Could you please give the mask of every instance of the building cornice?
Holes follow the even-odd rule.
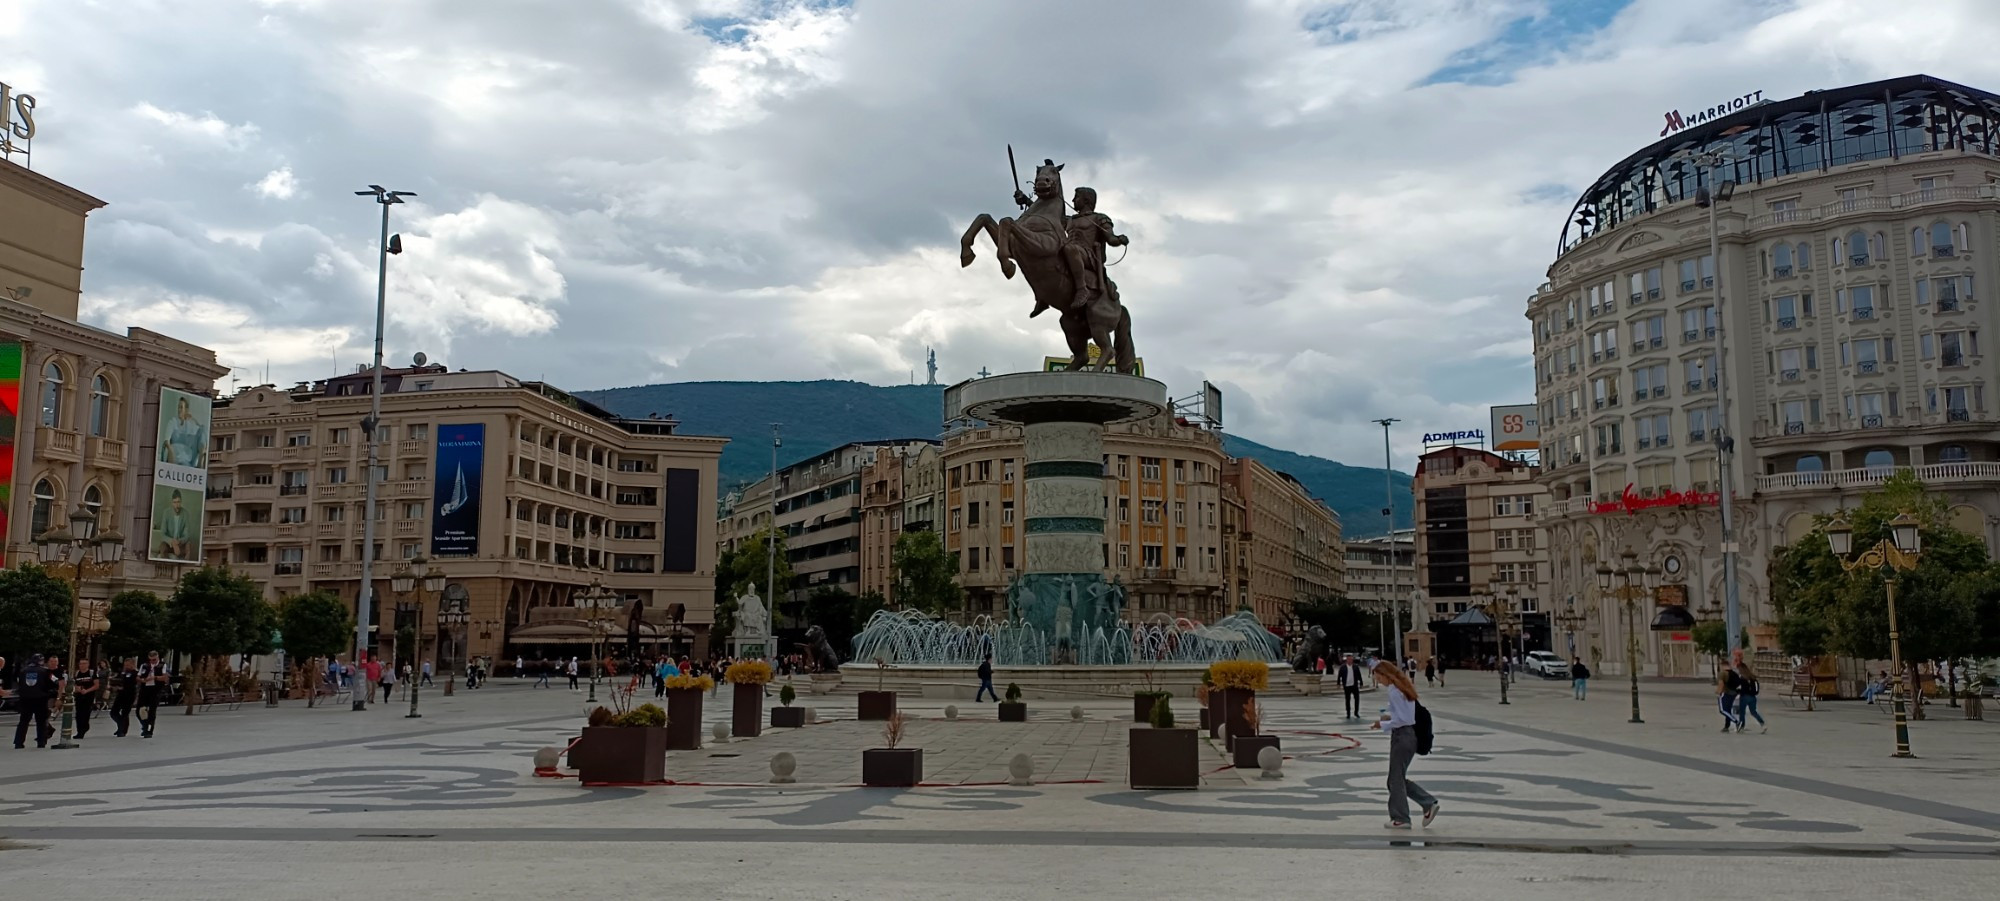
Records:
[[[106,206],[107,202],[22,166],[0,161],[0,183],[80,215],[84,215]]]

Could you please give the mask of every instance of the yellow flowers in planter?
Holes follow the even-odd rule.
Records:
[[[707,676],[694,676],[681,674],[669,677],[664,682],[665,688],[672,690],[694,689],[705,692],[713,690],[715,686],[714,680]]]
[[[1269,665],[1261,661],[1233,660],[1213,663],[1208,669],[1216,688],[1264,691],[1268,689]]]
[[[725,680],[732,684],[746,684],[761,685],[770,682],[773,677],[773,670],[769,663],[755,660],[732,663],[724,673]]]

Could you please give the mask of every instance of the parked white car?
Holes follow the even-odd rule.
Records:
[[[1550,651],[1539,650],[1527,652],[1524,667],[1531,672],[1547,677],[1566,678],[1569,673],[1569,663]]]

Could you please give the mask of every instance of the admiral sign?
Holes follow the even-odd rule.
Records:
[[[1468,430],[1425,433],[1422,440],[1426,446],[1435,445],[1453,445],[1469,443],[1483,443],[1485,439],[1485,434],[1483,430],[1474,429]]]
[[[1658,136],[1663,137],[1676,132],[1705,123],[1762,102],[1762,91],[1758,90],[1720,103],[1685,114],[1677,109],[1664,114],[1665,124]]]

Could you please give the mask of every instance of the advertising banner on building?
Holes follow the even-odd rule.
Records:
[[[24,367],[23,345],[17,342],[0,342],[0,536],[7,535],[11,519],[11,488],[14,478],[15,444],[21,407],[21,384]],[[5,543],[0,541],[0,568],[10,563],[4,557]]]
[[[155,473],[148,544],[149,558],[156,562],[200,564],[201,545],[211,420],[211,398],[166,387],[161,388],[157,433],[158,455]]]
[[[1493,450],[1498,452],[1539,450],[1539,436],[1538,407],[1532,404],[1494,406],[1490,408],[1491,414],[1490,432]]]
[[[484,444],[484,424],[441,424],[437,429],[430,557],[471,557],[477,555]]]

